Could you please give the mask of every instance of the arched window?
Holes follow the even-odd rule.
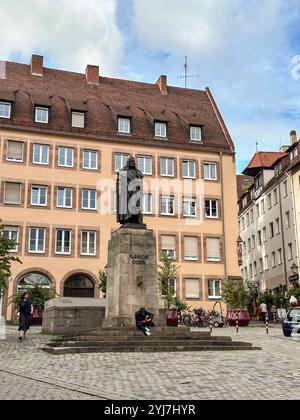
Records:
[[[76,274],[67,279],[64,285],[64,296],[67,297],[90,298],[94,298],[95,294],[94,289],[94,284],[91,279],[87,276],[83,274]]]
[[[30,272],[32,273],[28,273],[21,278],[18,283],[17,287],[17,291],[20,292],[25,291],[35,286],[40,286],[44,288],[50,289],[51,287],[51,282],[50,280],[45,274],[37,272]]]

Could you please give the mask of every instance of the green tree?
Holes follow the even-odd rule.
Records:
[[[171,285],[172,281],[176,279],[179,269],[179,267],[174,263],[174,259],[170,255],[166,253],[162,253],[160,257],[160,261],[158,273],[159,286],[165,301],[167,308],[170,308],[171,305],[175,305],[175,300],[173,287],[172,289]]]
[[[230,280],[223,283],[222,291],[222,295],[227,305],[230,310],[244,309],[248,308],[249,302],[251,300],[251,296],[248,287],[245,286],[243,282],[239,281]]]
[[[102,271],[100,271],[99,274],[99,283],[98,287],[101,291],[103,294],[104,298],[106,298],[107,286],[107,276],[106,272]]]
[[[0,296],[3,294],[7,287],[8,281],[11,276],[11,266],[12,262],[16,262],[21,263],[21,260],[17,257],[11,255],[10,251],[16,244],[15,240],[11,240],[4,236],[4,227],[0,220]]]
[[[31,301],[34,308],[37,309],[44,309],[44,306],[46,302],[54,298],[55,298],[56,294],[55,290],[46,288],[41,287],[43,286],[36,285],[35,286],[28,289],[29,297]],[[25,291],[21,291],[14,295],[10,298],[10,302],[14,303],[14,304],[18,305],[21,300],[21,297],[24,292]]]

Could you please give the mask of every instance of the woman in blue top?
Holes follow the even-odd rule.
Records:
[[[25,340],[26,332],[29,330],[31,321],[31,317],[33,312],[33,307],[31,302],[29,299],[29,294],[26,292],[24,292],[21,297],[21,300],[19,304],[19,328],[20,334],[19,339],[21,342],[24,338]]]

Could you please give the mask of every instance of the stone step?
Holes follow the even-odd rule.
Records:
[[[249,346],[231,345],[233,346],[224,346],[220,345],[220,346],[156,346],[151,347],[139,346],[125,346],[121,348],[117,346],[115,347],[48,347],[43,349],[44,351],[54,355],[76,354],[83,353],[143,353],[166,352],[182,352],[223,351],[246,351],[261,350],[260,348]]]
[[[153,341],[160,340],[158,341],[179,340],[179,341],[186,340],[190,340],[192,341],[197,340],[201,340],[205,341],[209,340],[216,341],[232,341],[231,337],[226,337],[222,336],[216,337],[205,336],[191,335],[176,336],[168,335],[158,335],[154,334],[148,337],[146,337],[141,334],[137,335],[131,336],[90,336],[66,337],[63,339],[57,340],[57,342],[66,341],[81,341],[85,342],[94,341],[118,341],[131,342],[138,339],[148,341]]]
[[[87,332],[80,333],[76,335],[74,334],[68,336],[64,336],[64,338],[70,338],[75,336],[84,337],[131,337],[142,336],[143,334],[142,332],[135,330],[129,331],[125,331],[122,330],[118,331],[102,331],[95,333]],[[152,335],[159,336],[159,337],[168,336],[184,337],[189,336],[208,337],[212,337],[209,331],[192,332],[188,330],[186,331],[167,331],[163,332],[155,330],[152,330]]]

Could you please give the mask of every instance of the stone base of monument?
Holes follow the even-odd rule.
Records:
[[[190,329],[185,327],[174,328],[170,327],[161,327],[152,329],[152,335],[147,337],[135,328],[129,327],[121,328],[104,328],[84,333],[79,335],[66,337],[49,343],[43,350],[51,354],[60,355],[64,354],[85,353],[108,353],[115,352],[119,353],[156,352],[184,352],[217,351],[260,350],[260,348],[253,347],[251,343],[236,341],[232,341],[232,338],[224,336],[212,337],[209,331],[190,331]]]
[[[146,225],[141,225],[127,224],[112,234],[108,247],[107,282],[106,299],[107,303],[106,308],[106,316],[103,325],[105,327],[120,327],[135,326],[135,312],[142,307],[154,314],[155,323],[160,324],[159,310],[160,306],[160,296],[158,284],[156,239],[153,231],[146,229]]]

